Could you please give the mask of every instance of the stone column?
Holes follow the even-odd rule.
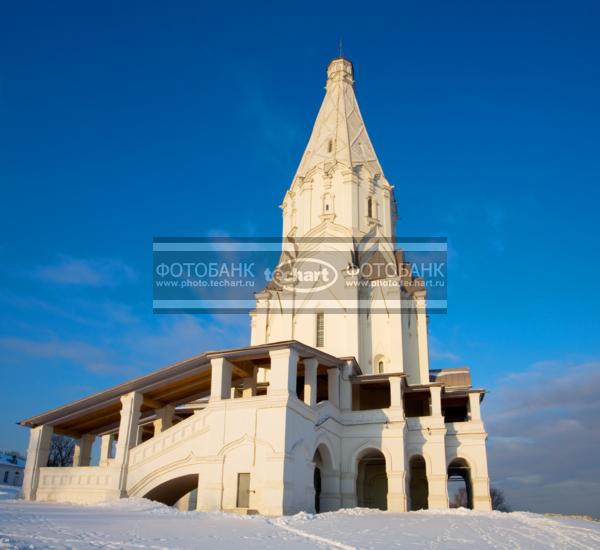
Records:
[[[340,398],[339,384],[340,370],[336,367],[332,368],[328,368],[328,399],[332,405],[339,408]]]
[[[480,511],[492,511],[492,506],[490,494],[489,480],[488,476],[483,478],[476,478],[472,479],[472,495],[473,509]]]
[[[113,458],[112,454],[112,450],[114,439],[114,434],[106,434],[101,436],[100,457],[99,462],[99,466],[105,467],[109,465],[109,460]]]
[[[155,410],[156,418],[153,423],[154,427],[154,436],[158,435],[172,426],[175,406],[171,405],[165,405],[165,406]]]
[[[395,409],[399,409],[403,411],[402,386],[402,377],[398,376],[389,376],[390,394],[390,407]]]
[[[397,471],[387,471],[388,485],[387,506],[387,510],[393,512],[406,512],[407,507],[406,502],[406,495],[405,491],[406,487],[405,470],[399,470]]]
[[[419,374],[420,378],[419,383],[424,384],[429,383],[429,364],[427,323],[425,291],[418,291],[413,294],[415,301],[417,324],[418,361],[419,367]]]
[[[268,396],[279,395],[296,395],[296,384],[298,356],[297,352],[291,348],[276,350],[269,352],[271,363],[270,381],[268,391]]]
[[[29,500],[35,500],[38,486],[40,470],[41,467],[46,467],[48,462],[50,448],[53,431],[53,427],[48,425],[43,425],[31,429],[30,434],[30,438],[24,475],[22,491],[24,499]]]
[[[121,396],[121,407],[119,432],[115,459],[117,463],[122,464],[126,463],[129,455],[129,450],[136,445],[138,436],[139,421],[141,413],[141,407],[143,400],[142,394],[137,392],[132,392]]]
[[[134,446],[136,446],[142,443],[143,442],[144,426],[140,425],[139,424],[137,431],[137,435],[136,440]]]
[[[352,411],[352,385],[350,380],[352,373],[353,365],[351,361],[347,361],[342,368],[340,376],[340,409],[344,411]]]
[[[431,416],[438,417],[442,417],[441,398],[441,386],[430,386],[431,406]]]
[[[74,450],[73,461],[73,466],[90,466],[92,449],[94,443],[96,438],[96,434],[84,434],[76,441]]]
[[[473,422],[477,422],[481,421],[480,404],[480,394],[475,392],[469,394],[469,412],[470,410],[469,420]]]
[[[315,406],[317,401],[317,382],[318,360],[315,358],[309,358],[304,360],[304,403],[310,407]]]
[[[211,390],[209,402],[216,402],[222,400],[231,398],[231,393],[232,373],[233,365],[224,358],[220,357],[220,358],[211,359]]]
[[[346,508],[351,508],[356,507],[358,503],[357,494],[357,477],[355,472],[351,471],[342,471],[340,476],[341,496],[341,507]]]
[[[253,366],[251,376],[243,378],[242,383],[242,396],[243,398],[256,396],[257,374],[258,368]]]
[[[448,489],[447,474],[445,442],[446,430],[442,420],[440,417],[437,423],[432,422],[431,431],[424,448],[424,452],[430,457],[430,469],[427,470],[427,477],[429,494],[428,499],[428,505],[429,509],[444,509],[448,508]]]

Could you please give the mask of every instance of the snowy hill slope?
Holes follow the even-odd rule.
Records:
[[[361,509],[354,509],[316,515],[304,514],[281,518],[246,517],[217,513],[179,512],[166,506],[142,499],[135,499],[90,506],[37,503],[9,500],[0,502],[0,548],[8,549],[27,548],[83,549],[110,548],[167,550],[205,548],[217,550],[242,546],[246,550],[329,548],[342,549],[439,548],[475,549],[486,548],[561,548],[600,549],[600,522],[548,517],[526,513],[478,513],[465,510],[425,511],[400,514]]]

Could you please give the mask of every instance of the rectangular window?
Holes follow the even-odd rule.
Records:
[[[9,471],[5,471],[4,475],[4,479],[3,482],[6,483],[8,482]]]
[[[325,324],[324,313],[316,313],[316,347],[324,347],[325,328]]]

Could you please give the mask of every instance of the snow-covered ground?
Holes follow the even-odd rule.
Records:
[[[285,548],[290,550],[316,548],[354,549],[425,548],[507,548],[559,548],[600,549],[600,523],[584,520],[545,517],[527,513],[479,513],[460,509],[440,512],[425,511],[402,514],[356,509],[316,515],[304,514],[281,518],[270,518],[258,516],[238,516],[220,513],[180,512],[160,504],[142,499],[133,499],[92,506],[83,506],[4,500],[0,502],[0,548],[21,549],[51,548],[56,549],[163,549],[167,550],[207,548],[213,550],[241,547],[245,550]]]
[[[13,499],[18,498],[21,492],[21,487],[6,485],[0,485],[0,500]]]

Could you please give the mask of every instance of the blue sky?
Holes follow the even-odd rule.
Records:
[[[476,384],[491,389],[482,410],[489,423],[491,472],[515,508],[600,513],[599,430],[597,425],[600,353],[597,277],[600,126],[600,5],[590,2],[531,2],[247,3],[203,6],[197,3],[2,3],[0,22],[0,387],[0,448],[26,449],[27,431],[14,425],[17,420],[197,352],[248,343],[247,317],[153,315],[151,307],[151,249],[152,237],[219,234],[268,236],[280,234],[280,204],[302,154],[323,95],[326,68],[342,36],[346,55],[355,63],[357,98],[387,179],[396,186],[401,235],[436,235],[449,237],[449,313],[430,318],[432,367],[470,365]]]

